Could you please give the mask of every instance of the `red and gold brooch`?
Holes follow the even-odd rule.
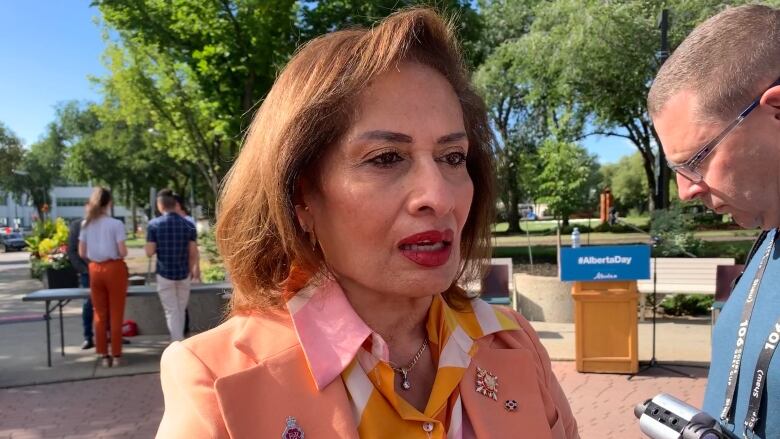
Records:
[[[498,390],[498,378],[486,370],[479,367],[477,367],[476,380],[476,391],[487,397],[497,400]]]

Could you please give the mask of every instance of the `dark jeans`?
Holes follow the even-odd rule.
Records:
[[[83,323],[84,339],[88,340],[93,338],[93,306],[90,298],[88,297],[84,302],[82,310],[82,319]],[[89,288],[89,273],[80,273],[80,283],[82,288]]]

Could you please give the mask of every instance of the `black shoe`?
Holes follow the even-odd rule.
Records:
[[[131,341],[125,338],[122,339],[122,343],[123,345],[127,345],[131,344]]]
[[[90,339],[85,339],[81,346],[81,349],[84,350],[94,348],[95,345],[94,344],[93,339],[89,338]]]

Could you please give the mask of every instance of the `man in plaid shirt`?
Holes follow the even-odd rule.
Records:
[[[157,273],[157,290],[165,313],[166,321],[172,341],[178,341],[184,339],[185,313],[190,294],[190,280],[199,280],[199,252],[197,246],[197,234],[194,225],[176,213],[176,201],[171,190],[161,190],[157,197],[157,207],[164,214],[149,222],[145,249],[147,256],[157,255],[156,269]]]

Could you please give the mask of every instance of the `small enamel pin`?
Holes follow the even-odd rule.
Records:
[[[295,417],[288,417],[286,421],[286,427],[282,435],[282,439],[304,439],[304,434],[302,429],[298,426]]]
[[[518,406],[518,404],[516,400],[506,400],[504,406],[505,404],[505,409],[510,412],[513,412],[517,410]]]
[[[479,367],[477,367],[476,380],[476,391],[487,397],[497,400],[498,386],[498,378],[486,370]]]

